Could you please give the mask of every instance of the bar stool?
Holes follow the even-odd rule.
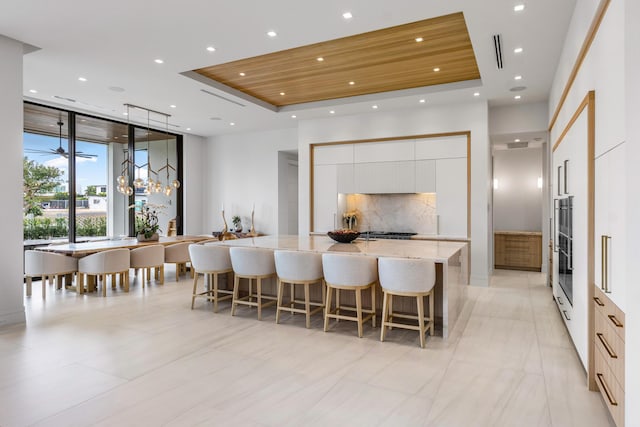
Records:
[[[130,250],[130,268],[135,269],[135,274],[137,277],[138,270],[142,268],[142,287],[145,287],[145,281],[151,281],[151,269],[154,269],[155,278],[159,280],[160,284],[164,283],[164,245],[150,245]]]
[[[276,276],[274,256],[272,250],[259,248],[245,247],[231,247],[229,250],[233,270],[235,275],[231,315],[234,316],[238,304],[246,305],[256,307],[258,312],[258,320],[262,320],[262,309],[277,303],[276,297],[262,294],[262,280],[268,278]],[[248,279],[249,283],[249,291],[248,295],[241,298],[239,296],[240,278]],[[253,295],[252,288],[252,280],[256,279],[257,293]],[[263,299],[271,300],[263,304]],[[256,302],[251,300],[256,298]]]
[[[192,243],[188,242],[182,242],[180,243],[170,245],[165,248],[164,263],[171,263],[175,264],[176,268],[176,282],[180,281],[179,280],[179,276],[182,272],[186,272],[186,266],[190,261],[188,246]],[[191,277],[194,278],[193,268],[191,272]]]
[[[384,341],[387,327],[395,327],[420,331],[420,347],[425,348],[425,333],[428,327],[430,336],[434,336],[434,305],[435,263],[429,260],[382,257],[378,261],[380,283],[384,293],[383,300],[382,326],[380,340]],[[416,298],[418,316],[404,314],[392,313],[393,295]],[[417,320],[419,325],[411,325],[393,322],[393,317]],[[429,297],[429,317],[425,318],[423,297]]]
[[[279,323],[281,311],[287,311],[291,313],[304,313],[306,316],[306,328],[310,328],[310,316],[324,309],[325,293],[325,287],[323,281],[322,258],[321,254],[306,252],[276,250],[274,253],[276,272],[278,277],[277,288],[277,300],[276,323]],[[309,292],[311,284],[319,284],[322,291],[322,302],[310,302]],[[304,285],[304,300],[295,300],[295,285]],[[285,306],[283,303],[284,283],[290,283],[290,300]],[[304,304],[304,309],[295,307],[296,304]],[[318,307],[311,311],[311,306]]]
[[[377,263],[376,258],[372,257],[352,255],[332,254],[324,253],[322,257],[323,268],[327,290],[325,309],[324,332],[328,332],[329,319],[333,318],[354,321],[358,323],[358,335],[361,339],[363,335],[363,324],[371,318],[373,327],[375,327],[375,285],[377,281]],[[341,306],[339,292],[343,290],[355,291],[356,307]],[[362,309],[362,290],[371,290],[371,309]],[[333,289],[336,289],[336,309],[331,312],[331,298]],[[356,312],[356,316],[347,316],[340,314],[341,309]],[[364,318],[363,313],[370,313]]]
[[[28,250],[24,252],[24,262],[26,289],[26,296],[30,297],[32,294],[32,277],[41,276],[42,284],[42,298],[46,299],[46,286],[48,277],[50,283],[55,276],[56,288],[61,288],[61,276],[72,275],[77,271],[78,267],[77,259],[69,256],[58,254],[32,250]]]
[[[233,295],[233,290],[219,290],[219,275],[233,272],[228,247],[216,245],[191,244],[189,248],[192,270],[194,271],[194,275],[191,310],[193,309],[196,297],[202,297],[214,302],[214,312],[218,312],[218,302],[231,299]],[[197,288],[198,278],[200,273],[209,278],[208,284],[208,288],[201,292],[197,292]],[[225,297],[219,297],[219,293],[225,294]]]
[[[78,260],[78,290],[81,294],[84,289],[84,283],[88,275],[96,276],[97,281],[102,283],[102,296],[106,298],[106,279],[110,274],[112,278],[112,287],[115,288],[116,275],[120,275],[120,284],[124,287],[125,292],[129,292],[129,276],[130,260],[129,249],[112,249],[84,257]]]

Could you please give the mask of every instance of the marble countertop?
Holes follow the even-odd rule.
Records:
[[[469,244],[465,242],[423,240],[390,240],[381,239],[366,241],[359,239],[351,243],[338,243],[326,236],[308,236],[283,235],[279,236],[266,236],[226,241],[217,243],[225,246],[252,247],[274,249],[306,251],[323,253],[328,252],[339,252],[357,255],[380,256],[429,259],[438,262],[445,262],[457,252]]]
[[[542,234],[541,232],[527,231],[514,231],[516,230],[508,231],[510,230],[505,231],[499,230],[501,231],[494,231],[494,234],[518,235],[537,236],[541,236]]]
[[[416,234],[418,235],[411,236],[409,240],[422,240],[445,241],[471,242],[471,239],[463,236],[441,235],[429,234]],[[322,232],[311,232],[310,235],[315,236],[326,236],[326,233]],[[391,240],[390,238],[386,240]]]

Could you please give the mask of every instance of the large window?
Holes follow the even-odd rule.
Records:
[[[143,165],[151,159],[153,171],[160,169],[170,160],[172,167],[177,167],[180,136],[128,123],[122,123],[29,103],[25,103],[24,150],[24,239],[34,244],[52,241],[80,241],[121,237],[133,234],[133,206],[144,203],[163,205],[161,229],[166,233],[166,222],[171,218],[179,218],[181,199],[180,189],[173,189],[169,194],[157,192],[146,194],[137,191],[129,196],[117,191],[117,178],[125,171],[131,187],[136,173],[148,174],[148,168],[134,168],[134,164]],[[165,184],[166,174],[163,169],[154,179]],[[170,170],[170,180],[179,179],[179,171]]]

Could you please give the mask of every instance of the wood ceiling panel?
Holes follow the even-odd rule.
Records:
[[[347,37],[199,69],[194,71],[206,77],[279,107],[288,105],[405,89],[479,79],[480,75],[462,12]],[[425,41],[415,42],[416,37],[422,37]],[[324,58],[323,62],[317,61],[318,56]],[[440,68],[440,72],[434,72],[433,68]]]

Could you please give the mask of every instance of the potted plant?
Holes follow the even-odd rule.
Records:
[[[234,226],[235,231],[237,232],[241,232],[242,230],[241,218],[237,215],[234,215],[232,218],[232,222]]]
[[[135,227],[136,237],[138,241],[157,241],[159,237],[158,231],[160,231],[158,221],[158,213],[157,206],[149,204],[146,204],[141,207],[140,211],[136,213],[135,222]]]

